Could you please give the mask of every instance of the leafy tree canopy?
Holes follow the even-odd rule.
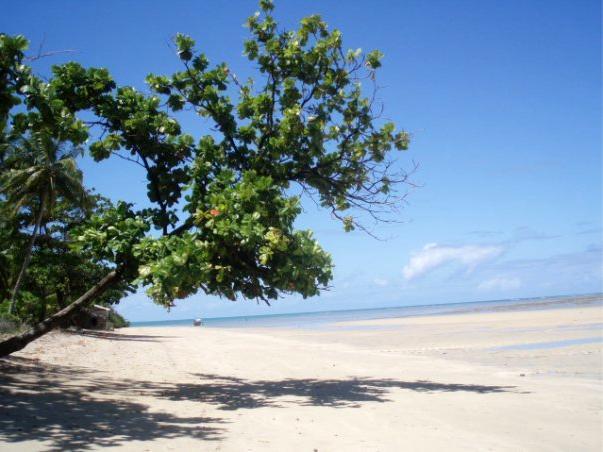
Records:
[[[6,124],[3,140],[45,131],[55,140],[77,146],[88,144],[88,152],[98,161],[118,156],[145,170],[150,208],[138,208],[124,200],[98,213],[69,233],[73,247],[115,269],[119,278],[146,286],[152,299],[165,306],[200,290],[233,300],[240,296],[268,301],[290,292],[312,297],[327,286],[332,276],[331,257],[314,239],[310,231],[296,230],[293,223],[301,211],[300,196],[304,193],[341,221],[346,231],[363,227],[362,216],[383,221],[399,201],[395,188],[407,181],[407,174],[393,171],[391,151],[407,149],[409,136],[389,122],[380,121],[373,93],[366,94],[361,83],[373,84],[383,56],[377,51],[344,50],[341,32],[329,29],[319,16],[307,16],[294,31],[278,30],[271,1],[261,0],[261,10],[246,21],[251,36],[244,44],[244,53],[258,72],[257,79],[242,81],[224,63],[212,65],[190,37],[178,34],[174,39],[183,70],[170,75],[147,75],[148,94],[127,86],[118,86],[105,68],[86,68],[75,62],[54,66],[47,81],[34,74],[26,59],[27,40],[21,36],[0,35],[0,124]],[[176,117],[185,108],[202,118],[199,129],[186,134]],[[208,121],[212,128],[202,130]]]
[[[89,193],[87,207],[76,207],[67,199],[60,196],[46,214],[44,223],[39,233],[28,270],[17,298],[19,302],[12,316],[26,323],[40,322],[48,316],[67,306],[111,270],[111,266],[89,253],[76,252],[70,245],[70,232],[88,219],[93,211],[99,213],[110,206],[108,201],[97,195]],[[8,202],[0,200],[0,300],[7,300],[0,304],[0,316],[8,316],[9,299],[30,237],[27,225],[31,224],[38,206],[35,202],[30,208],[21,209],[17,215],[11,215],[11,206]],[[125,281],[121,281],[108,290],[96,300],[96,304],[109,305],[118,303],[134,287]]]

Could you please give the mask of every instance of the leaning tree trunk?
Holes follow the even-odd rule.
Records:
[[[34,228],[33,233],[29,242],[28,248],[19,273],[11,296],[9,309],[9,313],[13,314],[15,310],[16,298],[31,259],[33,249],[41,223],[45,207],[47,197],[45,194],[42,199]]]
[[[4,341],[0,342],[0,357],[8,355],[22,349],[31,342],[49,332],[70,318],[69,317],[92,301],[100,296],[112,285],[118,282],[122,279],[122,273],[117,270],[114,270],[108,274],[98,283],[75,301],[55,314],[34,326],[29,330],[22,334],[14,336]],[[168,236],[178,236],[190,229],[193,225],[192,221],[187,221],[169,233]]]
[[[109,273],[98,283],[79,298],[69,305],[43,321],[35,325],[29,330],[24,333],[11,337],[8,339],[0,342],[0,357],[8,355],[22,349],[31,342],[54,329],[62,324],[72,315],[80,309],[101,295],[112,285],[120,280],[121,276],[115,269]]]

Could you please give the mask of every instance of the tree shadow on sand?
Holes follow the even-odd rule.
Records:
[[[197,438],[203,440],[220,440],[222,429],[211,425],[224,423],[220,418],[198,417],[181,417],[166,413],[150,412],[145,404],[121,400],[95,398],[94,393],[106,393],[112,385],[109,380],[104,383],[80,384],[76,381],[90,372],[75,367],[59,370],[58,366],[47,368],[20,365],[25,361],[20,359],[21,364],[7,366],[5,361],[0,363],[0,442],[13,443],[32,440],[49,442],[46,450],[56,451],[73,450],[86,450],[92,447],[104,447],[119,446],[131,441],[148,441],[161,438],[169,439],[182,437]],[[76,382],[59,383],[56,378],[68,376],[75,378]],[[36,450],[41,450],[40,442],[35,444]]]
[[[390,402],[388,395],[393,390],[399,389],[430,393],[447,392],[463,392],[483,394],[509,392],[519,392],[512,386],[441,383],[423,380],[405,381],[390,379],[358,378],[336,379],[296,379],[248,381],[243,379],[204,374],[195,374],[205,383],[189,385],[181,384],[165,391],[162,396],[174,400],[197,400],[201,402],[217,405],[220,410],[231,410],[257,408],[270,406],[277,407],[289,403],[305,406],[317,406],[337,408],[359,408],[362,402]]]
[[[66,366],[39,365],[30,359],[14,358],[0,360],[0,441],[15,442],[30,440],[47,440],[52,446],[49,450],[84,450],[92,446],[118,446],[130,441],[146,441],[161,438],[175,439],[181,437],[197,438],[201,440],[220,440],[225,431],[214,424],[226,424],[224,419],[205,417],[179,417],[173,414],[149,412],[146,405],[125,400],[141,397],[179,402],[197,402],[199,407],[213,406],[220,410],[252,409],[265,407],[316,406],[334,408],[358,408],[369,402],[385,403],[392,401],[388,397],[394,391],[402,390],[428,393],[457,392],[480,394],[520,392],[513,386],[444,383],[421,380],[413,381],[367,378],[317,379],[249,380],[210,374],[187,374],[189,382],[179,383],[121,379],[114,379],[104,375],[102,371]]]
[[[119,341],[129,341],[152,342],[156,342],[161,339],[171,338],[169,336],[147,335],[148,334],[143,335],[125,334],[115,333],[107,331],[85,330],[78,331],[74,331],[69,333],[72,334],[81,336],[92,337],[100,339],[114,340]]]

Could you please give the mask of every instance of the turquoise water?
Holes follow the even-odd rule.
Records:
[[[603,306],[603,294],[590,296],[554,297],[526,299],[502,300],[428,305],[349,310],[329,311],[289,314],[275,314],[269,315],[211,318],[203,318],[203,327],[234,328],[264,328],[268,327],[295,328],[321,328],[338,322],[432,315],[459,314],[514,310],[538,310],[556,308],[570,308],[578,305]],[[187,319],[144,322],[132,322],[132,327],[175,326],[192,326],[193,318]]]

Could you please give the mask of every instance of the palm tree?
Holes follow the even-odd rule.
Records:
[[[11,296],[11,301],[9,312],[14,312],[16,298],[31,259],[32,251],[43,221],[49,218],[58,196],[77,205],[86,205],[86,192],[82,182],[82,172],[77,168],[75,157],[82,152],[81,148],[73,146],[68,147],[65,143],[57,140],[47,133],[41,132],[36,132],[17,141],[13,146],[12,152],[18,167],[7,172],[3,182],[2,190],[7,196],[9,205],[13,206],[15,212],[26,206],[32,213],[32,220],[35,214],[34,228],[18,275]]]

